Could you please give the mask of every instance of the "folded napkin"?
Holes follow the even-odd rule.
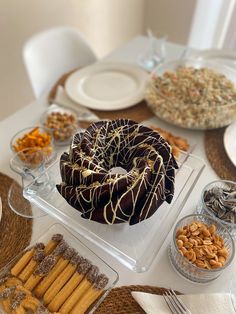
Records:
[[[230,293],[216,293],[214,294],[200,294],[184,295],[178,296],[184,303],[189,310],[194,314],[235,314],[231,300]],[[158,295],[140,292],[132,292],[133,297],[143,309],[147,314],[169,314],[171,313],[162,296]]]
[[[67,95],[63,86],[58,86],[55,99],[54,100],[54,101],[51,100],[52,105],[54,103],[58,105],[76,110],[78,113],[78,120],[92,121],[96,121],[100,120],[99,117],[92,112],[88,109],[70,99]]]

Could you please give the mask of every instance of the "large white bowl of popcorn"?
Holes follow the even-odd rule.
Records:
[[[192,281],[200,283],[207,283],[219,277],[224,270],[231,264],[235,254],[235,244],[231,236],[226,227],[210,216],[194,214],[183,217],[175,226],[171,243],[169,247],[169,255],[172,266],[183,276]]]
[[[227,66],[210,61],[186,59],[182,59],[160,64],[151,74],[147,86],[145,98],[149,106],[156,116],[170,123],[181,127],[193,129],[212,129],[226,126],[236,119],[236,71]]]

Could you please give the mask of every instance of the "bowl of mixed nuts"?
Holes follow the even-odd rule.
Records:
[[[205,214],[213,216],[216,220],[223,224],[226,227],[233,237],[236,237],[236,182],[231,181],[227,180],[215,180],[215,181],[208,183],[205,187],[202,192],[200,201],[198,205],[197,212],[201,214]]]
[[[210,61],[186,59],[167,62],[160,65],[152,72],[146,88],[145,98],[149,106],[156,116],[170,123],[181,127],[193,129],[212,129],[222,127],[228,125],[236,119],[236,71],[225,65]]]
[[[79,126],[78,125],[78,117],[77,112],[72,109],[66,108],[59,106],[55,105],[51,105],[47,111],[42,115],[40,120],[42,125],[47,128],[51,130],[56,145],[62,146],[70,144],[70,142],[72,138]]]
[[[207,283],[217,278],[231,263],[235,254],[235,245],[231,235],[223,225],[209,215],[200,215],[196,214],[183,217],[175,226],[171,243],[169,247],[169,255],[171,263],[178,272],[186,278],[192,281],[200,283]]]

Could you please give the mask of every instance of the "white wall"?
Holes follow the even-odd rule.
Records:
[[[69,25],[78,27],[90,42],[98,56],[102,56],[131,38],[137,34],[142,32],[143,20],[144,0],[32,0],[0,0],[0,12],[1,12],[0,25],[0,119],[5,117],[22,106],[32,101],[33,97],[23,65],[22,60],[21,51],[23,44],[29,37],[35,33],[53,26],[60,25]]]
[[[149,27],[153,29],[157,29],[163,32],[167,33],[168,37],[170,41],[179,43],[186,44],[188,39],[195,7],[197,0],[145,0],[146,7],[145,14],[145,28]]]
[[[0,25],[0,120],[34,99],[23,65],[21,52],[24,42],[35,33],[57,25],[70,25],[79,28],[81,32],[85,35],[99,57],[101,57],[138,34],[145,33],[147,27],[164,31],[168,34],[170,41],[186,44],[187,41],[196,0],[79,0],[0,0],[0,10],[1,14]]]

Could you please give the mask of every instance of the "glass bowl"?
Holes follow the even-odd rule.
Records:
[[[206,73],[197,76],[188,74],[186,70],[181,72],[184,77],[182,85],[177,88],[173,88],[180,77],[176,78],[176,71],[184,67],[198,69],[206,68],[224,75],[232,84],[236,83],[236,71],[222,64],[218,64],[211,61],[183,59],[169,62],[160,65],[152,72],[148,81],[145,94],[145,98],[149,106],[156,116],[170,123],[184,128],[197,129],[212,129],[222,127],[228,125],[236,119],[236,86],[233,93],[233,85],[225,84],[222,78],[213,80],[212,81],[213,90],[209,85],[204,82]],[[230,92],[232,97],[231,102],[225,100]],[[166,72],[171,72],[170,76],[166,77]],[[216,88],[220,92],[217,96]],[[189,84],[194,81],[193,85]]]
[[[70,109],[60,106],[53,104],[44,112],[40,119],[40,123],[45,127],[50,129],[56,145],[60,146],[64,146],[69,145],[71,141],[73,136],[76,132],[79,126],[78,121],[78,115],[76,111],[72,109]]]
[[[98,307],[118,281],[119,277],[117,272],[109,265],[98,256],[83,243],[80,238],[74,235],[69,231],[61,224],[57,223],[49,227],[45,233],[39,237],[35,237],[35,241],[6,265],[0,270],[0,280],[10,273],[11,269],[24,254],[26,251],[30,251],[33,245],[37,243],[42,243],[46,244],[50,241],[53,235],[57,234],[61,234],[70,247],[74,248],[82,257],[87,259],[94,265],[98,267],[100,275],[103,272],[108,278],[108,282],[103,291],[97,298],[86,313],[93,313]],[[2,301],[0,307],[0,313],[6,313],[2,307]],[[35,290],[36,289],[32,289],[32,294],[34,297]],[[73,274],[72,272],[68,279],[68,283]],[[38,301],[43,301],[40,297]],[[64,270],[61,268],[61,272]],[[18,273],[17,277],[20,275]],[[66,298],[64,302],[66,302]]]
[[[31,126],[33,127],[28,127],[21,130],[16,133],[12,138],[10,142],[10,147],[13,153],[17,153],[21,151],[27,151],[27,156],[30,156],[30,149],[33,155],[40,149],[44,152],[48,163],[55,159],[56,153],[54,147],[54,141],[50,129],[44,127],[36,126]]]
[[[171,263],[175,270],[183,276],[189,280],[194,282],[201,283],[206,283],[210,282],[220,276],[223,271],[230,265],[234,257],[235,253],[235,245],[233,240],[230,234],[224,226],[216,220],[211,217],[212,216],[195,214],[193,215],[189,215],[184,217],[178,221],[174,229],[173,234],[172,240],[169,247],[169,256]],[[178,230],[183,227],[192,223],[193,222],[200,222],[210,226],[213,224],[216,226],[216,232],[224,241],[224,245],[228,252],[228,256],[225,263],[222,267],[213,269],[201,268],[190,262],[186,257],[181,254],[176,242],[176,235]],[[202,257],[196,257],[200,260]]]
[[[198,205],[197,209],[197,213],[210,215],[220,223],[226,227],[233,237],[236,237],[236,182],[231,181],[227,180],[215,180],[215,181],[208,183],[204,188],[201,194],[201,198]],[[226,209],[229,203],[224,201],[235,199],[233,203],[235,206],[235,213]],[[225,194],[223,195],[219,194],[219,188],[221,192],[223,188],[225,190],[231,189],[234,193],[234,197],[228,196]],[[223,206],[224,203],[227,206]],[[213,194],[215,196],[213,199]],[[211,191],[210,193],[207,191]]]

